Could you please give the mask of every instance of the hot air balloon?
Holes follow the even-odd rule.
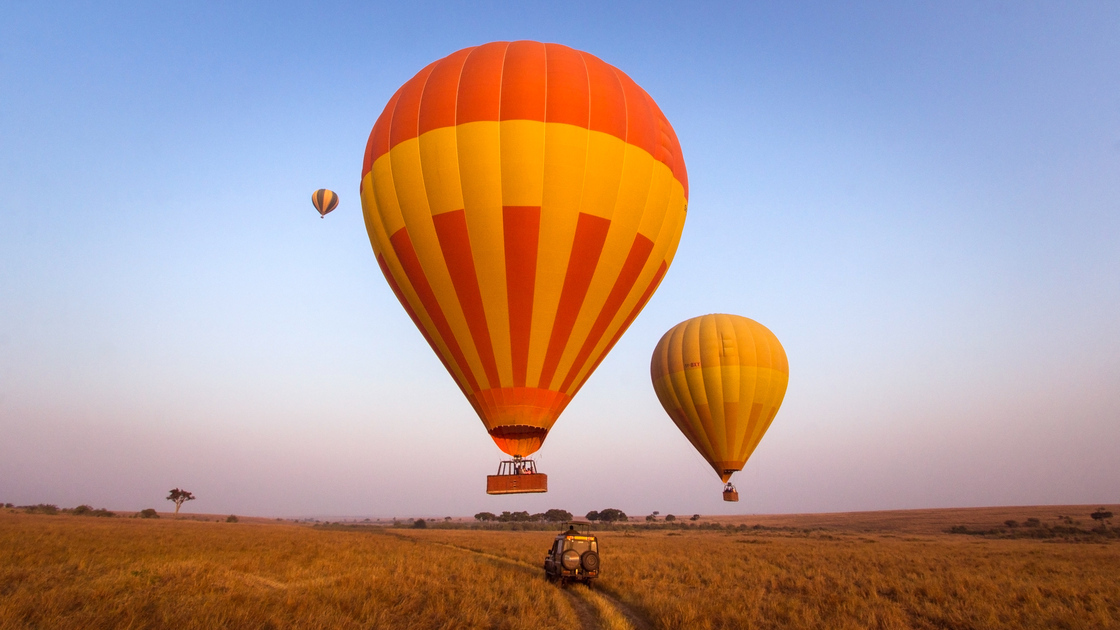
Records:
[[[328,189],[317,189],[312,196],[312,202],[317,211],[319,212],[322,218],[337,207],[339,200],[335,192]]]
[[[547,479],[523,459],[538,450],[561,412],[649,300],[673,259],[685,220],[688,192],[685,166],[674,130],[651,97],[624,73],[593,56],[558,44],[521,41],[492,43],[460,50],[425,67],[392,96],[373,128],[366,149],[360,188],[364,219],[377,262],[398,299],[462,391],[498,447],[513,458],[488,479],[488,493],[544,491]]]
[[[651,376],[654,389],[662,405],[677,426],[725,483],[724,500],[738,501],[738,492],[729,480],[734,472],[741,470],[757,446],[776,415],[785,395],[789,373],[787,357],[779,341],[769,329],[753,320],[736,315],[711,314],[687,320],[671,328],[658,342],[651,360]]]

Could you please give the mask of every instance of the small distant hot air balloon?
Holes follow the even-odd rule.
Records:
[[[738,493],[730,481],[731,475],[742,468],[757,446],[776,415],[786,392],[789,373],[787,357],[779,341],[769,329],[753,320],[736,315],[710,314],[684,321],[670,329],[658,342],[651,361],[651,376],[655,391],[662,405],[677,426],[725,483],[724,500],[738,501]]]
[[[469,401],[498,447],[513,458],[487,479],[489,493],[545,491],[545,478],[523,458],[537,452],[560,414],[649,300],[674,257],[685,220],[688,190],[684,163],[675,133],[651,97],[622,72],[591,55],[557,44],[522,41],[493,43],[461,50],[428,65],[396,92],[373,127],[366,150],[361,187],[364,220],[378,264],[396,296]]]
[[[334,191],[327,189],[317,189],[312,196],[312,202],[317,211],[319,212],[322,218],[336,208],[339,202],[338,196]]]

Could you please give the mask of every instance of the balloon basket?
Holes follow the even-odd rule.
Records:
[[[724,488],[723,493],[723,500],[729,502],[739,502],[739,494],[736,489],[731,483],[727,483]]]
[[[496,495],[547,492],[547,475],[536,471],[535,462],[520,458],[500,462],[497,475],[487,475],[487,494]]]

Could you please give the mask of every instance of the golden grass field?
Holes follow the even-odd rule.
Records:
[[[994,508],[985,510],[762,517],[719,517],[724,523],[765,524],[798,529],[700,530],[616,530],[599,532],[604,575],[591,590],[581,586],[557,587],[545,581],[540,566],[551,532],[321,527],[266,521],[232,523],[164,518],[156,520],[0,513],[0,628],[808,628],[1120,628],[1120,542],[1066,542],[991,539],[943,534],[944,523],[990,526],[1009,518],[1088,512],[1081,508]]]

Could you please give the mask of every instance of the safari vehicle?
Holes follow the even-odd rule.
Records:
[[[600,562],[596,537],[590,533],[589,524],[568,522],[568,529],[557,535],[552,546],[548,550],[544,562],[544,567],[547,579],[563,584],[572,581],[581,581],[589,585],[591,580],[599,576]]]

